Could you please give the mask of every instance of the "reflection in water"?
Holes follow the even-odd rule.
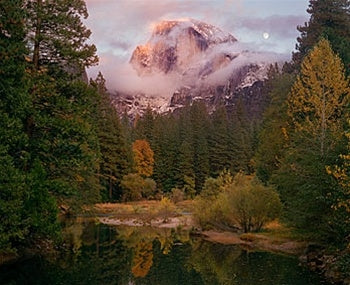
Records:
[[[142,241],[138,243],[134,249],[134,254],[132,262],[132,267],[131,271],[135,277],[145,277],[149,271],[153,263],[153,246],[152,242],[146,242]]]
[[[94,223],[85,220],[66,224],[63,236],[68,246],[66,250],[62,250],[57,255],[44,258],[37,257],[10,265],[0,267],[0,284],[136,284],[170,284],[237,284],[241,285],[250,284],[303,284],[321,284],[317,276],[299,267],[296,259],[274,254],[254,252],[249,253],[236,246],[229,246],[206,242],[201,239],[192,239],[187,232],[168,229],[156,229],[149,227],[113,227]]]
[[[238,246],[224,246],[220,244],[204,242],[198,242],[193,248],[191,257],[189,261],[191,265],[196,271],[201,273],[202,278],[205,284],[236,284],[235,281],[237,276],[237,272],[235,267],[236,261],[242,254],[242,249]]]

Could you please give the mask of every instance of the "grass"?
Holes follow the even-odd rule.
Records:
[[[136,219],[142,222],[146,223],[152,220],[162,218],[165,220],[172,217],[180,217],[192,212],[193,206],[193,201],[190,200],[179,202],[175,204],[171,203],[166,205],[161,201],[157,201],[153,200],[149,201],[139,201],[123,203],[106,203],[96,204],[94,210],[97,216],[102,215],[108,215],[109,217],[116,218],[124,220],[131,219]]]
[[[283,242],[287,240],[296,241],[300,242],[309,241],[311,238],[304,234],[284,224],[277,220],[275,220],[265,225],[261,232],[255,233],[245,233],[241,235],[241,239],[249,241],[266,238],[272,239],[276,242]]]
[[[162,205],[160,201],[153,200],[149,201],[139,201],[123,203],[103,203],[95,205],[95,210],[100,214],[144,214],[156,211],[160,209]],[[175,204],[175,212],[181,213],[184,212],[192,212],[193,206],[193,200],[187,200]]]

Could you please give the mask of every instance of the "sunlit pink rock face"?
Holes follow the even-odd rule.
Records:
[[[138,114],[142,114],[146,108],[151,107],[156,113],[163,113],[172,112],[196,101],[204,101],[209,111],[213,111],[218,106],[226,105],[228,110],[234,109],[238,102],[244,102],[245,108],[252,114],[261,114],[265,98],[261,95],[269,64],[277,62],[281,63],[282,58],[278,54],[250,50],[251,45],[238,42],[234,36],[212,25],[192,19],[159,22],[154,27],[150,38],[145,44],[137,46],[134,50],[128,66],[128,75],[125,79],[125,88],[121,88],[113,98],[115,104],[121,113],[127,112],[130,117],[134,117]]]
[[[200,61],[202,57],[206,57],[208,52],[215,46],[226,43],[231,44],[237,41],[231,34],[224,32],[218,28],[200,21],[191,19],[187,20],[163,21],[159,23],[154,27],[152,35],[149,41],[145,45],[137,46],[131,57],[130,62],[137,71],[139,75],[151,74],[157,72],[162,72],[166,74],[173,71],[181,74],[187,71],[193,66]],[[220,65],[229,59],[224,55],[215,58],[215,65]]]

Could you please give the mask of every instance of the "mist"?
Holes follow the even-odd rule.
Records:
[[[137,72],[129,62],[129,58],[125,56],[124,60],[116,60],[112,57],[103,56],[101,60],[105,67],[105,62],[108,62],[109,69],[104,69],[103,73],[107,79],[107,88],[111,91],[117,91],[128,94],[143,94],[147,96],[170,98],[176,90],[185,85],[195,86],[204,85],[214,85],[223,84],[236,72],[241,68],[248,65],[253,65],[267,66],[272,63],[278,62],[280,63],[289,60],[289,55],[274,53],[273,52],[249,51],[247,49],[253,46],[236,42],[233,44],[220,44],[211,48],[199,55],[195,56],[189,64],[190,68],[187,70],[175,70],[166,74],[159,71],[153,71],[152,73],[139,76]],[[210,70],[211,66],[215,63],[215,56],[228,55],[233,59],[225,65],[215,70]],[[208,74],[204,76],[200,76],[206,68],[209,69]],[[89,73],[97,73],[98,67],[94,71]]]

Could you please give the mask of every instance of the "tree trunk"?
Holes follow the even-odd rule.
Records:
[[[112,193],[113,195],[112,190],[113,188],[111,176],[112,176],[112,172],[110,172],[109,183],[109,198],[111,203],[112,199]]]
[[[37,0],[37,12],[36,10],[37,15],[35,31],[34,39],[34,43],[33,60],[35,70],[39,70],[39,60],[40,44],[41,38],[40,40],[41,34],[41,26],[42,18],[41,20],[42,6],[42,0]]]
[[[326,118],[325,114],[326,110],[326,100],[325,89],[323,85],[322,87],[322,104],[321,109],[322,107],[321,120],[321,154],[323,158],[324,156],[325,133],[326,129]]]

